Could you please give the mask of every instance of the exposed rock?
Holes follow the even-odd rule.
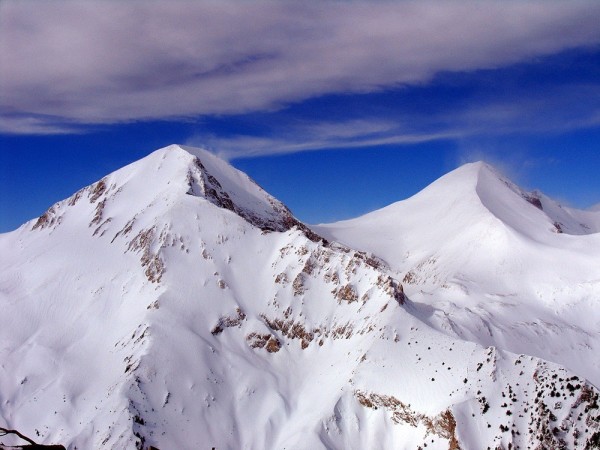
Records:
[[[149,281],[159,283],[165,270],[165,266],[164,263],[158,254],[152,252],[151,247],[155,237],[156,231],[156,227],[141,230],[128,245],[128,251],[142,252],[142,255],[140,259],[142,267],[145,268],[145,274]]]
[[[350,283],[346,285],[338,288],[333,291],[332,292],[339,301],[345,301],[349,303],[353,302],[358,301],[358,295],[355,289]]]
[[[302,295],[306,290],[305,286],[304,285],[304,275],[303,273],[299,273],[294,280],[292,284],[293,290],[294,295],[297,296]]]
[[[54,205],[45,212],[40,216],[32,228],[32,230],[49,228],[54,226],[60,224],[62,216],[58,215],[57,208],[58,206]]]
[[[452,413],[449,409],[436,416],[432,417],[426,415],[415,411],[409,405],[405,404],[393,396],[389,396],[372,393],[365,393],[361,391],[355,391],[354,394],[361,405],[373,409],[384,408],[392,413],[392,421],[398,424],[405,423],[413,427],[417,427],[420,425],[426,426],[427,432],[449,440],[449,450],[459,450],[458,440],[456,434],[456,421]]]
[[[400,305],[404,304],[406,299],[402,285],[396,280],[389,276],[385,277],[380,275],[377,280],[377,285],[381,288],[389,295],[397,301]]]
[[[220,318],[217,325],[213,328],[211,332],[213,335],[217,335],[223,332],[225,328],[236,327],[241,327],[242,322],[246,319],[246,314],[238,307],[236,310],[236,315],[232,316],[225,316]]]
[[[91,186],[90,185],[90,190],[89,197],[90,203],[95,203],[105,192],[107,188],[105,179],[104,178],[99,181]]]
[[[539,193],[535,192],[531,192],[533,193],[527,193],[523,194],[523,198],[538,209],[543,210],[543,208],[540,197],[539,198]]]
[[[249,334],[246,338],[251,348],[264,348],[270,353],[274,353],[279,351],[281,347],[281,344],[279,340],[273,336],[269,334],[261,334],[253,332]]]
[[[296,219],[288,208],[265,193],[273,212],[269,218],[258,214],[242,206],[235,203],[227,192],[223,188],[220,182],[212,175],[207,170],[198,157],[194,157],[194,169],[190,169],[187,174],[188,194],[193,195],[202,195],[214,204],[222,208],[227,209],[235,213],[251,224],[259,228],[264,232],[281,232],[296,228],[302,232],[308,239],[314,242],[322,242],[325,246],[328,242],[323,238],[315,233],[302,223]]]

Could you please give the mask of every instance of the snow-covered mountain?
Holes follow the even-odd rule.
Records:
[[[600,260],[600,212],[577,210],[565,207],[538,192],[526,193],[484,162],[465,165],[443,177],[413,197],[352,220],[316,227],[323,235],[362,250],[371,251],[385,260],[403,283],[420,316],[432,326],[454,336],[520,353],[532,354],[567,366],[600,386]]]
[[[466,167],[451,175],[457,182],[440,198],[430,189],[421,194],[432,215],[439,218],[449,237],[480,236],[463,249],[472,256],[491,249],[489,267],[502,259],[502,239],[522,239],[521,272],[511,263],[494,277],[465,256],[450,264],[456,248],[436,234],[433,223],[420,224],[418,207],[412,210],[418,217],[390,214],[386,228],[367,238],[370,229],[359,219],[353,224],[320,227],[316,233],[295,219],[288,209],[238,171],[205,151],[172,145],[118,171],[51,207],[44,215],[0,239],[0,421],[44,443],[62,443],[69,448],[256,449],[377,448],[594,448],[600,440],[596,362],[573,364],[559,347],[560,358],[550,358],[534,345],[517,350],[493,335],[487,343],[475,332],[491,310],[500,317],[488,327],[503,327],[520,299],[507,296],[516,285],[520,292],[535,292],[536,275],[528,267],[548,247],[566,259],[559,279],[551,280],[557,269],[548,261],[537,271],[568,294],[567,305],[587,312],[598,300],[597,282],[585,277],[593,271],[594,251],[597,216],[560,208],[542,195],[529,224],[511,214],[512,196],[489,189],[498,177],[485,166]],[[589,356],[598,341],[598,319],[591,314],[574,330],[567,327],[565,340],[573,344],[573,361]],[[522,299],[527,312],[539,309],[541,320],[530,327],[534,336],[554,307],[563,321],[574,325],[576,314],[542,292]],[[439,253],[437,271],[404,270],[427,255]],[[448,294],[456,297],[454,312],[472,310],[457,322],[444,308]],[[510,184],[503,186],[520,199],[525,194]],[[339,238],[348,246],[320,238],[320,233]],[[407,299],[397,275],[402,275],[411,294]],[[405,233],[413,223],[421,225],[413,236]],[[463,287],[453,287],[459,273],[464,275]],[[375,247],[367,252],[352,249],[370,243]],[[490,309],[475,309],[474,305],[487,302]],[[486,235],[482,221],[494,225]],[[490,183],[478,183],[489,172]]]

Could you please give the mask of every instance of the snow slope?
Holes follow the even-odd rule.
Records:
[[[519,188],[486,164],[481,162],[465,165],[446,175],[413,197],[356,219],[312,228],[325,236],[359,249],[372,252],[384,259],[403,282],[407,293],[420,311],[420,316],[432,326],[449,334],[485,345],[491,345],[518,353],[532,354],[564,365],[591,380],[596,386],[600,384],[600,316],[597,311],[600,304],[600,212],[582,211],[564,207],[539,192],[528,193]]]
[[[39,218],[0,238],[0,421],[44,443],[61,443],[70,448],[250,449],[385,448],[481,448],[513,445],[579,448],[600,439],[598,420],[598,390],[578,373],[539,358],[473,342],[439,329],[422,305],[407,299],[393,272],[376,256],[326,241],[295,219],[287,208],[229,165],[202,150],[170,146],[114,173],[57,204]]]

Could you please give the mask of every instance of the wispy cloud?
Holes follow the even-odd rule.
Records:
[[[231,136],[221,136],[198,133],[187,140],[186,145],[205,147],[213,151],[226,160],[242,157],[249,157],[327,149],[350,149],[389,145],[412,144],[461,137],[460,133],[455,131],[425,132],[412,131],[395,122],[374,119],[372,120],[352,120],[340,122],[319,122],[288,125],[285,130],[280,130],[271,137],[243,135]]]
[[[13,134],[36,135],[74,134],[83,132],[82,127],[65,123],[64,120],[48,117],[31,116],[25,115],[17,116],[3,115],[0,119],[0,133]]]
[[[500,137],[560,134],[578,129],[596,127],[600,122],[600,104],[592,99],[600,97],[600,87],[584,85],[562,86],[564,85],[520,88],[515,87],[515,91],[502,95],[495,94],[484,100],[480,98],[471,103],[448,104],[417,113],[412,110],[410,105],[383,108],[363,113],[360,120],[341,117],[334,121],[324,118],[316,109],[313,120],[276,120],[271,124],[269,118],[277,115],[267,115],[262,118],[263,126],[258,134],[242,134],[229,131],[221,134],[199,131],[187,140],[188,145],[207,147],[227,159],[326,149],[352,149],[391,145],[397,146],[443,140],[452,140],[460,146],[469,141],[468,151],[460,153],[460,162],[485,159],[499,166],[503,164],[500,160],[506,158],[504,150],[496,155],[495,145],[490,142]],[[483,137],[486,141],[487,150],[473,146],[472,142],[480,141]],[[523,167],[525,155],[521,155],[512,165]],[[518,149],[512,149],[513,156],[518,155]]]
[[[71,128],[56,126],[57,122],[97,124],[273,110],[294,102],[330,93],[362,93],[426,82],[441,71],[467,71],[500,67],[537,56],[550,54],[574,47],[600,43],[600,3],[580,1],[482,2],[401,1],[397,2],[267,1],[247,2],[229,0],[198,2],[185,1],[77,2],[73,1],[29,2],[7,0],[0,3],[0,114],[5,115],[3,132],[65,132]],[[379,137],[367,132],[368,139],[418,139],[423,137],[392,133]],[[321,138],[312,143],[298,142],[305,150],[333,140],[315,132]]]

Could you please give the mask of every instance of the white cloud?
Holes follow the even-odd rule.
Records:
[[[0,121],[0,133],[14,134],[33,135],[64,134],[73,134],[82,132],[81,127],[71,126],[64,124],[52,123],[54,122],[51,118],[29,117],[10,117],[2,117]]]
[[[196,2],[182,0],[176,1],[86,2],[64,1],[41,2],[8,0],[0,3],[0,113],[9,117],[59,117],[70,123],[111,123],[140,120],[188,117],[206,114],[228,114],[275,109],[289,103],[329,93],[371,92],[399,85],[426,82],[439,71],[467,71],[497,67],[578,46],[600,43],[600,2],[572,1],[495,2],[489,1],[444,2],[438,1],[359,2],[275,1],[246,2],[229,0]],[[5,131],[26,129],[27,118],[22,125],[17,118],[4,125]],[[47,125],[49,130],[65,128]]]
[[[336,121],[321,120],[322,115],[317,115],[314,120],[301,122],[294,120],[269,125],[269,119],[262,119],[269,127],[269,132],[258,135],[226,135],[220,136],[199,132],[187,141],[188,145],[208,147],[226,159],[242,157],[326,149],[348,149],[392,145],[412,144],[443,140],[452,140],[460,144],[488,139],[486,145],[490,146],[489,139],[504,136],[563,133],[579,129],[597,127],[600,122],[600,104],[589,99],[597,98],[600,92],[598,86],[576,85],[567,85],[518,88],[513,92],[502,95],[495,94],[484,101],[480,99],[471,103],[452,104],[418,113],[413,112],[410,106],[402,106],[365,113],[360,120],[341,119]],[[492,159],[495,151],[484,151],[469,144],[467,153],[461,153],[462,163],[482,159],[489,160],[500,167],[500,162]],[[513,165],[522,166],[524,161],[520,160]],[[512,153],[519,153],[517,149],[512,149]]]
[[[205,147],[212,150],[224,159],[233,159],[239,157],[249,157],[305,151],[328,149],[345,149],[364,148],[377,146],[410,144],[462,137],[462,132],[446,130],[438,132],[412,131],[398,123],[376,119],[368,120],[364,119],[339,122],[326,122],[304,123],[287,126],[285,130],[280,130],[275,137],[242,135],[221,137],[213,135],[198,134],[190,138],[185,145]]]

